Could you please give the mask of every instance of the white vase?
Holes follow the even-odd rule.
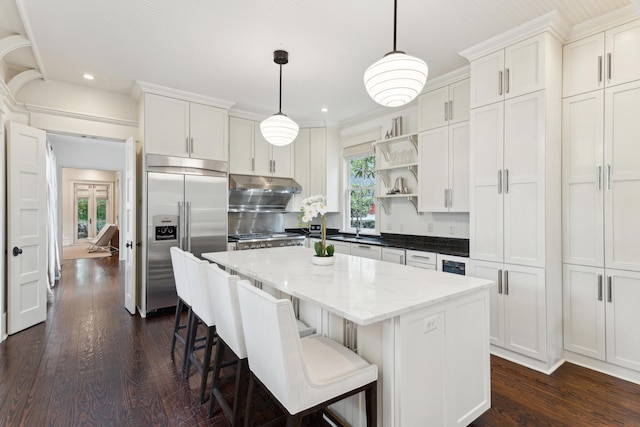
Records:
[[[335,261],[335,257],[334,256],[320,257],[316,255],[315,254],[312,258],[312,263],[315,265],[325,266],[328,265],[333,265]]]

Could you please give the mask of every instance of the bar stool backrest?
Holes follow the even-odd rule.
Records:
[[[208,283],[206,268],[208,261],[199,259],[192,254],[187,252],[184,259],[190,292],[192,299],[192,308],[195,314],[209,327],[215,325],[214,309],[211,303],[211,294]]]
[[[190,306],[192,305],[189,286],[187,280],[184,257],[185,252],[176,246],[170,248],[170,252],[177,294],[184,302]]]

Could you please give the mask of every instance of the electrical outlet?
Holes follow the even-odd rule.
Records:
[[[450,225],[449,228],[449,233],[451,234],[455,234],[455,225]]]
[[[387,231],[391,231],[392,229],[392,225],[391,223],[387,223],[386,229]]]
[[[433,232],[433,225],[432,223],[428,223],[427,226],[427,232]]]
[[[434,330],[437,329],[437,318],[436,316],[432,316],[424,319],[424,332],[425,334]]]

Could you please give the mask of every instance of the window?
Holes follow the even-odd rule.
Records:
[[[375,195],[376,181],[375,168],[376,158],[374,154],[370,153],[347,159],[347,165],[349,173],[349,179],[347,191],[347,205],[350,209],[346,209],[347,218],[347,227],[350,231],[361,232],[359,231],[370,232],[375,231]]]

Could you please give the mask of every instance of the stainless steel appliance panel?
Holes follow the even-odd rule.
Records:
[[[175,305],[177,298],[170,256],[170,246],[180,246],[180,241],[183,237],[181,230],[184,215],[179,208],[184,203],[184,176],[179,174],[147,172],[147,222],[148,226],[147,235],[147,281],[146,286],[147,310],[152,311],[159,308]],[[178,224],[177,240],[156,240],[156,233],[157,219],[165,216],[172,216],[179,219]]]
[[[185,223],[187,239],[187,249],[199,258],[203,252],[227,251],[227,207],[228,199],[226,178],[209,176],[185,175],[185,204],[186,208]]]

